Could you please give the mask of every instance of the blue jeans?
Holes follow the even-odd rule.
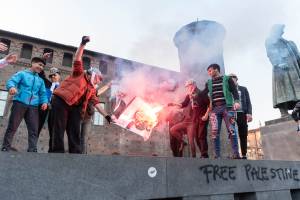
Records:
[[[217,106],[213,108],[210,117],[211,131],[211,135],[212,141],[214,148],[214,154],[215,158],[220,158],[220,134],[222,123],[222,119],[224,119],[228,134],[229,138],[231,142],[232,152],[234,157],[239,157],[238,142],[238,138],[237,136],[238,132],[236,126],[235,113],[231,108],[227,108],[224,104],[224,106]]]

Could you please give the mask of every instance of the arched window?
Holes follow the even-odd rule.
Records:
[[[31,59],[32,55],[32,51],[33,47],[31,44],[28,44],[24,43],[22,47],[21,53],[20,57],[23,58],[27,59]]]
[[[63,60],[62,64],[63,66],[72,67],[73,54],[69,53],[64,53]]]

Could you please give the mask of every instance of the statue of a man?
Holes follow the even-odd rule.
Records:
[[[265,44],[268,57],[273,66],[273,80],[272,84],[273,90],[273,108],[279,108],[281,113],[281,117],[284,117],[288,115],[288,110],[293,109],[297,101],[300,100],[300,58],[298,50],[294,42],[286,40],[282,37],[284,30],[285,25],[277,24],[272,27],[269,37],[266,40]]]

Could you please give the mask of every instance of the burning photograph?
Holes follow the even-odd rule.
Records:
[[[146,102],[142,99],[139,97],[134,97],[115,121],[117,125],[129,130],[134,133],[143,137],[144,141],[148,140],[151,135],[152,131],[158,123],[158,115],[159,111],[161,111],[163,107],[161,105],[153,106]]]

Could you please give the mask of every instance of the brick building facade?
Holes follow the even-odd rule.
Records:
[[[264,158],[263,150],[262,145],[262,141],[260,128],[256,128],[258,129],[253,129],[248,131],[248,136],[247,140],[248,144],[247,154],[249,159],[258,160],[260,160]]]
[[[31,57],[40,56],[45,52],[53,52],[53,57],[48,60],[45,69],[47,75],[50,68],[55,66],[62,71],[62,81],[71,71],[72,60],[77,47],[70,46],[49,41],[6,31],[0,29],[0,38],[1,42],[6,43],[9,48],[7,52],[0,53],[1,58],[10,53],[14,53],[18,55],[18,60],[15,64],[7,66],[0,70],[0,141],[2,145],[3,135],[7,126],[8,116],[9,118],[12,97],[8,93],[5,86],[6,82],[13,74],[30,66]],[[88,146],[88,154],[110,154],[133,155],[149,155],[170,156],[171,152],[169,146],[169,140],[168,131],[161,133],[154,132],[149,140],[144,142],[142,138],[115,125],[109,125],[97,111],[93,117],[93,125],[91,133],[89,133],[87,142]],[[118,69],[124,66],[119,64],[121,59],[122,63],[126,63],[126,67],[145,66],[157,71],[167,71],[163,69],[100,53],[92,51],[85,50],[83,60],[85,68],[92,66],[98,66],[104,75],[104,84],[118,76]],[[20,151],[26,151],[27,145],[27,130],[24,120],[18,129],[13,142],[13,147]],[[46,123],[41,133],[38,144],[38,152],[48,152],[48,131]],[[100,99],[105,109],[111,113],[110,91],[107,91]],[[171,72],[178,76],[176,72]]]

